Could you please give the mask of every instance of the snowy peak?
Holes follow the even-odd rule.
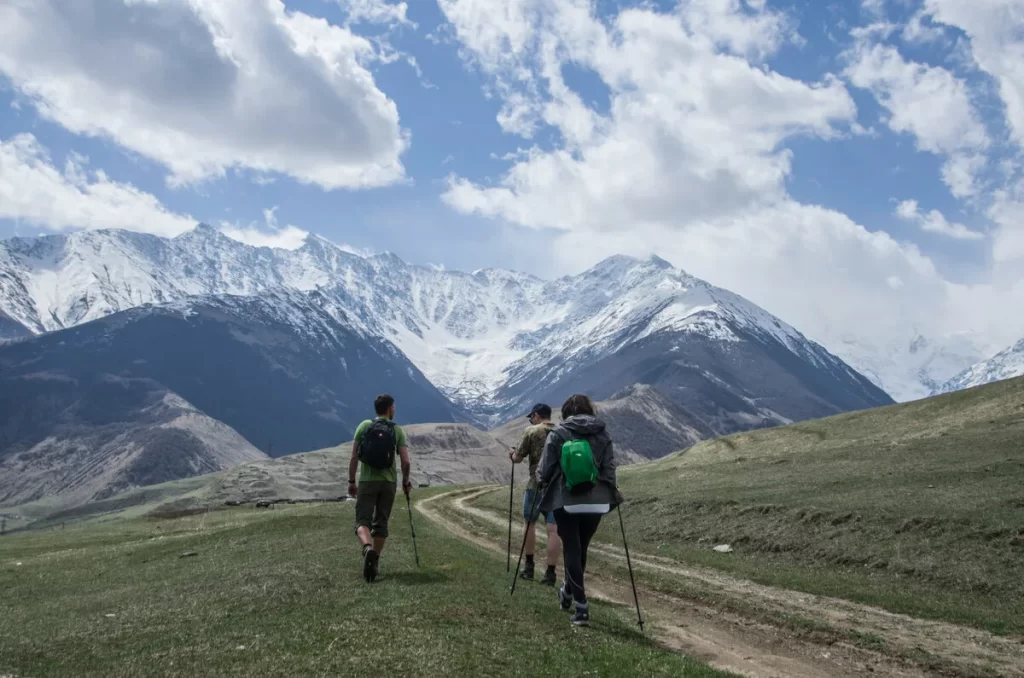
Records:
[[[727,345],[754,336],[777,344],[800,360],[827,370],[853,372],[792,327],[742,297],[699,280],[658,257],[611,256],[582,273],[547,281],[509,270],[485,269],[470,273],[411,265],[391,253],[362,257],[313,235],[297,250],[254,247],[232,239],[204,223],[190,231],[171,239],[114,230],[0,242],[0,308],[14,332],[20,325],[38,334],[69,327],[139,306],[205,298],[215,306],[214,297],[232,297],[231,304],[250,303],[266,314],[277,303],[284,323],[310,298],[293,294],[318,290],[324,312],[366,337],[373,336],[396,347],[449,398],[479,414],[502,412],[509,404],[502,390],[549,364],[554,355],[564,364],[555,371],[599,360],[633,345],[669,335],[696,336]],[[242,302],[248,296],[260,301]]]
[[[973,365],[950,380],[937,389],[937,393],[946,393],[1024,375],[1024,338],[1017,343],[995,355],[990,359]]]

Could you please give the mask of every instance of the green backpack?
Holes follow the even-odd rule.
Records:
[[[594,461],[592,449],[588,441],[584,439],[577,439],[564,442],[561,449],[561,466],[565,479],[565,485],[570,494],[580,494],[588,491],[595,486],[598,476],[598,470]]]

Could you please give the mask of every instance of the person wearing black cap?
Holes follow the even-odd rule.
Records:
[[[550,406],[539,402],[531,410],[527,417],[531,425],[526,429],[518,446],[511,449],[510,457],[515,464],[529,459],[529,481],[524,497],[523,513],[527,532],[524,549],[526,557],[526,565],[519,577],[529,580],[534,580],[534,557],[536,542],[536,522],[539,516],[537,508],[538,469],[547,436],[556,427],[550,420],[552,411]],[[561,548],[561,544],[553,512],[547,512],[545,518],[547,531],[546,570],[542,583],[553,587],[557,580],[555,568]]]

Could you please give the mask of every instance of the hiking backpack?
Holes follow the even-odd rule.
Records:
[[[595,486],[598,476],[598,470],[594,461],[592,449],[588,441],[584,439],[577,439],[563,442],[561,456],[561,466],[565,480],[565,485],[570,494],[581,494],[587,492]]]
[[[358,458],[372,468],[380,470],[389,469],[393,466],[397,443],[397,439],[394,429],[395,425],[388,419],[376,419],[366,431],[359,445]]]

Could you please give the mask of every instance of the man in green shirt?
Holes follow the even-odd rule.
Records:
[[[529,481],[524,497],[523,513],[527,531],[524,548],[526,556],[526,564],[520,575],[522,579],[534,580],[534,555],[536,543],[536,522],[540,513],[536,510],[530,514],[537,502],[538,480],[537,472],[548,434],[556,427],[550,420],[552,411],[549,405],[537,403],[527,417],[531,425],[525,431],[518,447],[513,447],[510,452],[510,457],[515,464],[529,458]],[[561,547],[553,512],[548,512],[545,517],[547,530],[546,571],[542,583],[553,586],[556,582],[555,568]]]
[[[409,460],[406,435],[402,428],[394,423],[395,401],[390,395],[379,395],[375,401],[376,419],[363,421],[355,432],[349,467],[348,494],[356,499],[355,516],[356,532],[363,549],[363,574],[367,582],[374,581],[378,573],[378,562],[388,536],[388,522],[397,490],[396,456],[401,462],[403,492],[408,496],[411,489]],[[359,468],[358,484],[356,480],[357,464]]]

